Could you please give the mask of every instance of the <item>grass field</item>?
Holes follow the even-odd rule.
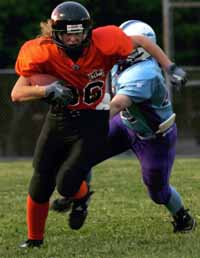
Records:
[[[45,245],[40,249],[19,250],[18,244],[26,239],[25,206],[28,185],[32,170],[31,161],[5,162],[0,162],[0,258],[17,258],[21,257],[34,258],[152,258],[200,258],[200,230],[198,226],[194,232],[187,234],[176,234],[172,233],[171,219],[167,210],[162,206],[155,205],[149,198],[141,181],[139,165],[137,160],[119,159],[111,159],[95,167],[93,177],[93,188],[95,192],[91,201],[89,213],[87,221],[84,227],[79,231],[73,231],[68,228],[66,214],[56,214],[50,211],[46,227]],[[171,182],[182,195],[186,206],[190,209],[195,216],[198,224],[200,220],[200,160],[196,159],[177,159],[175,163],[171,179]],[[57,196],[56,192],[53,197]]]

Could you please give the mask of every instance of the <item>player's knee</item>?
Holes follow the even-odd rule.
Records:
[[[158,204],[162,205],[160,204],[165,204],[166,202],[165,198],[162,198],[164,197],[160,195],[160,193],[155,192],[151,192],[150,195],[151,198],[154,203]]]
[[[39,174],[34,174],[30,182],[29,189],[29,193],[31,197],[35,202],[39,203],[43,203],[48,201],[50,197],[54,190],[55,186],[55,185],[54,181],[47,177]]]
[[[144,175],[143,180],[147,188],[151,199],[157,204],[164,204],[169,200],[170,192],[168,182],[167,182],[165,177],[163,176],[162,169],[159,169],[154,167],[152,168],[148,168],[148,173],[144,173]]]
[[[72,197],[78,192],[82,182],[85,178],[84,175],[85,177],[84,173],[82,173],[83,170],[76,169],[72,170],[71,170],[67,169],[69,170],[64,170],[59,173],[56,179],[56,184],[57,190],[59,194],[68,198]]]
[[[68,184],[68,179],[67,181],[63,180],[58,180],[57,183],[57,190],[60,195],[69,198],[74,196],[78,190],[79,189],[78,186],[76,188],[75,184]]]
[[[160,204],[164,205],[168,203],[170,196],[170,189],[168,185],[164,186],[163,186],[160,191],[157,191],[154,189],[149,188],[148,191],[149,189],[149,194],[153,202],[157,203],[155,204]]]
[[[58,184],[57,184],[56,188],[57,186],[57,191],[61,196],[70,197],[66,195],[68,195],[66,190],[64,186],[62,186],[64,185],[60,183]]]

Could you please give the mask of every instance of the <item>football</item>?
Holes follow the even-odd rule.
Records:
[[[31,85],[40,85],[38,86],[47,85],[53,83],[55,81],[59,80],[59,79],[52,75],[48,74],[35,74],[30,77]]]

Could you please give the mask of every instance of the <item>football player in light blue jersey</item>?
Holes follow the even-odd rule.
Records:
[[[108,141],[105,145],[105,151],[102,155],[91,161],[91,167],[96,164],[106,159],[130,149],[132,150],[140,162],[142,175],[144,183],[147,188],[150,197],[155,203],[164,205],[172,215],[174,232],[187,232],[195,229],[195,220],[184,206],[179,193],[169,183],[171,172],[175,157],[175,151],[177,136],[177,130],[175,122],[175,116],[169,96],[167,87],[160,68],[156,60],[149,55],[144,49],[138,48],[126,60],[115,65],[112,70],[112,84],[114,88],[115,94],[110,104],[110,111],[111,117],[109,135]],[[156,35],[152,28],[147,24],[143,22],[134,20],[124,22],[120,27],[128,35],[144,35],[149,37],[152,41],[156,42]],[[55,201],[53,209],[61,211],[64,207],[61,199]],[[176,70],[177,76],[181,77],[182,71]]]
[[[112,70],[113,84],[115,88],[116,94],[111,103],[111,117],[120,112],[120,115],[115,116],[111,121],[110,134],[112,138],[112,131],[116,132],[125,127],[125,134],[130,143],[130,147],[136,155],[140,161],[143,179],[151,198],[155,203],[165,205],[172,215],[174,219],[174,232],[183,232],[192,230],[195,225],[195,221],[184,207],[180,195],[169,183],[170,176],[175,156],[175,148],[177,137],[177,130],[175,122],[175,117],[166,84],[159,66],[155,59],[150,56],[144,49],[138,48],[126,61],[116,65]],[[156,36],[154,30],[147,24],[139,21],[131,20],[124,23],[120,26],[124,32],[128,35],[132,33],[136,35],[147,35],[152,41],[156,42]],[[120,139],[120,144],[123,142]]]

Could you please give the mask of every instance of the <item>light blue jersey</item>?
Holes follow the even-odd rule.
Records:
[[[117,94],[122,94],[131,97],[132,101],[132,106],[125,111],[123,111],[121,116],[124,122],[128,127],[142,135],[147,136],[151,135],[158,130],[160,124],[168,119],[173,113],[172,107],[168,92],[166,88],[164,79],[160,68],[156,61],[152,58],[149,58],[144,61],[139,62],[134,64],[120,73],[119,73],[118,69],[118,65],[115,65],[112,70],[112,83],[115,88]]]

